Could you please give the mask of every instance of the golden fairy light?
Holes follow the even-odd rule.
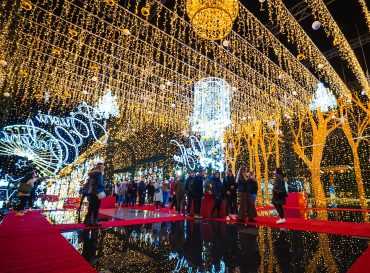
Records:
[[[233,23],[237,16],[239,11],[239,1],[235,0],[222,0],[218,1],[210,0],[186,0],[186,12],[189,17],[195,32],[202,38],[209,40],[219,40],[223,38],[229,34],[233,27]]]

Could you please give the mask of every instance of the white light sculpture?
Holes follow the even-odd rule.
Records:
[[[329,89],[325,87],[323,83],[319,83],[316,91],[309,106],[311,111],[314,111],[320,108],[321,112],[325,113],[329,111],[330,109],[334,109],[337,108],[337,101],[335,97]]]
[[[119,113],[119,109],[117,105],[116,98],[117,97],[113,95],[111,90],[109,89],[108,89],[106,94],[99,100],[99,105],[98,103],[97,109],[103,116],[105,119],[109,119],[110,116],[114,117],[118,117]]]
[[[223,171],[224,167],[223,160],[223,152],[221,146],[224,129],[231,124],[230,99],[230,85],[222,79],[210,77],[198,81],[194,86],[194,112],[191,120],[192,126],[192,130],[200,133],[202,142],[205,150],[205,155],[199,159],[200,166],[206,167],[210,166],[214,169]]]
[[[194,112],[192,118],[192,130],[201,133],[202,137],[219,137],[222,133],[223,129],[231,123],[230,115],[231,117],[230,108],[230,85],[222,79],[211,77],[209,78],[205,78],[197,82],[194,86]]]

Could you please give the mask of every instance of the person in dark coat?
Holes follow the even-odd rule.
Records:
[[[279,219],[275,222],[278,224],[285,223],[286,221],[284,217],[284,212],[283,205],[286,204],[286,199],[288,195],[285,186],[285,182],[283,173],[281,169],[282,168],[276,168],[275,173],[275,181],[273,186],[273,190],[272,203],[274,206],[279,215],[280,219]]]
[[[230,218],[231,218],[235,219],[238,211],[237,202],[237,184],[234,176],[231,169],[229,169],[226,176],[224,177],[223,184],[226,200],[226,220],[230,220]]]
[[[146,188],[145,181],[144,179],[140,179],[142,180],[140,181],[138,186],[139,202],[139,206],[143,206],[145,203]]]
[[[152,181],[149,181],[149,182],[146,189],[147,191],[148,198],[148,202],[151,206],[153,203],[153,199],[155,191],[154,185]]]
[[[127,193],[128,191],[128,196],[129,200],[128,205],[131,205],[133,208],[136,202],[138,187],[135,181],[133,179],[132,181],[128,187]]]
[[[237,174],[236,182],[238,183],[238,187],[240,200],[240,206],[238,216],[238,222],[245,222],[246,216],[248,216],[248,221],[251,222],[255,222],[255,217],[257,216],[257,212],[254,204],[250,196],[250,186],[251,182],[247,180],[251,179],[248,177],[246,165],[239,168],[238,175]]]
[[[105,188],[104,183],[103,175],[104,167],[104,163],[98,163],[94,170],[88,173],[88,178],[90,182],[90,185],[88,193],[88,200],[89,202],[88,211],[84,221],[85,225],[90,226],[102,226],[98,221],[98,215],[101,201],[98,197],[99,194],[103,192]]]
[[[192,169],[189,173],[188,177],[186,178],[185,185],[185,192],[187,199],[187,214],[189,217],[190,213],[191,205],[193,202],[193,190],[195,177],[195,173]]]
[[[195,176],[194,181],[194,185],[192,189],[191,189],[194,201],[194,217],[198,219],[201,219],[202,217],[200,214],[201,209],[201,205],[202,199],[204,195],[204,186],[205,174],[206,174],[204,169],[200,169],[198,174]]]
[[[214,214],[217,210],[217,217],[219,218],[221,217],[220,212],[221,206],[223,199],[224,195],[223,194],[223,187],[222,183],[220,179],[220,173],[221,172],[217,171],[210,177],[212,188],[212,192],[214,201],[214,205],[212,209],[211,216],[213,219],[214,215]]]

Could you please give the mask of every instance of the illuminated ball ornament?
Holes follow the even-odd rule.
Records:
[[[98,80],[97,76],[94,76],[90,79],[94,82],[96,82]]]
[[[324,68],[324,64],[320,64],[322,63],[318,64],[318,69],[320,69],[320,70]]]
[[[362,96],[366,96],[367,94],[368,93],[364,90],[362,90],[361,93]]]
[[[28,72],[27,72],[23,70],[22,69],[19,73],[20,76],[24,78],[28,76]]]
[[[5,97],[10,97],[10,93],[8,92],[4,92],[3,95]]]
[[[164,84],[162,84],[159,86],[160,90],[165,90],[166,89],[166,85]]]
[[[300,61],[301,61],[305,59],[305,55],[301,53],[297,55],[297,59]]]
[[[145,6],[141,8],[141,14],[146,17],[148,17],[150,14],[150,10],[148,6]]]
[[[69,33],[72,37],[74,37],[78,36],[78,34],[77,30],[73,29],[71,29],[70,28]]]
[[[130,35],[131,33],[129,29],[125,28],[123,30],[123,34],[126,35]]]
[[[21,3],[21,7],[26,10],[28,10],[28,11],[33,9],[33,5],[32,4],[29,0],[22,0]]]
[[[171,108],[175,108],[176,106],[177,105],[173,103],[172,105],[171,103]]]
[[[321,22],[319,21],[314,21],[312,24],[312,29],[314,30],[318,30],[321,26]]]
[[[0,65],[4,67],[7,66],[8,62],[7,64],[7,61],[3,60],[0,60]]]
[[[116,4],[115,0],[106,0],[106,3],[110,6],[114,6]]]
[[[228,47],[230,43],[228,40],[224,40],[222,43],[224,47]]]
[[[211,40],[218,40],[222,39],[230,33],[232,29],[234,21],[238,15],[239,9],[239,0],[220,0],[216,1],[212,0],[186,0],[186,12],[189,18],[195,32],[199,36],[204,39]]]

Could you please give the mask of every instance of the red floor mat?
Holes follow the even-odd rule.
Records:
[[[16,273],[23,272],[31,273],[52,272],[65,273],[96,272],[87,262],[59,232],[57,228],[49,223],[39,212],[30,212],[22,217],[17,217],[12,213],[8,214],[0,225],[0,272],[5,273],[12,272]]]

